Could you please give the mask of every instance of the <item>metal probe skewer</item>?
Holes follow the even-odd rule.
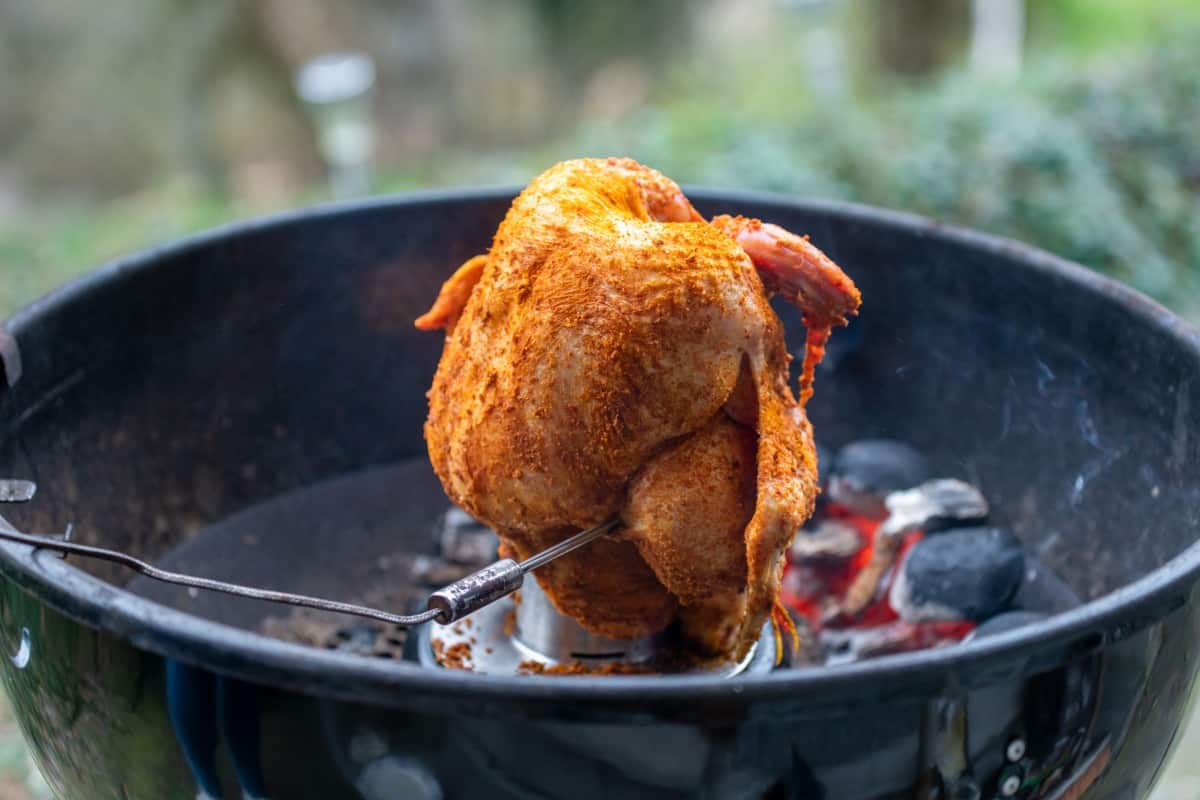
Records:
[[[43,535],[21,533],[0,516],[0,539],[27,545],[34,548],[98,559],[121,565],[154,580],[254,599],[322,610],[376,620],[402,627],[411,627],[435,620],[442,624],[449,624],[520,588],[527,573],[583,546],[613,530],[620,522],[615,518],[595,527],[578,533],[522,562],[502,559],[435,592],[429,597],[427,610],[411,615],[399,615],[364,606],[321,598],[242,585],[164,570],[126,553]]]
[[[614,518],[600,525],[576,534],[522,562],[517,562],[511,559],[502,559],[433,593],[428,600],[429,608],[437,611],[435,618],[439,624],[449,624],[521,588],[526,574],[603,536],[619,525],[619,520]]]

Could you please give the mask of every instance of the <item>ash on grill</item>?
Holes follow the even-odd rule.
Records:
[[[376,589],[358,598],[360,603],[377,608],[420,610],[430,593],[469,574],[495,560],[499,541],[493,532],[456,507],[451,507],[442,515],[433,532],[431,553],[384,558],[379,567],[397,573],[387,589]],[[320,648],[385,659],[416,659],[412,631],[403,627],[366,620],[346,621],[345,617],[297,607],[284,616],[268,616],[260,625],[261,632],[272,637]]]
[[[826,493],[813,519],[797,534],[783,578],[783,598],[808,644],[792,658],[794,664],[835,664],[887,654],[948,645],[1010,630],[1078,605],[1080,600],[1065,584],[1025,552],[1018,538],[1004,527],[985,526],[989,510],[980,490],[957,480],[935,480],[927,460],[912,445],[892,440],[864,440],[850,443],[821,465]]]

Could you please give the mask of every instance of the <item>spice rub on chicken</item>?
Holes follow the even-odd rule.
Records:
[[[814,506],[817,472],[815,448],[804,406],[829,330],[857,311],[861,297],[851,280],[807,239],[758,220],[723,215],[705,222],[673,181],[631,159],[573,159],[541,174],[515,199],[488,253],[471,258],[447,281],[430,311],[416,321],[419,329],[446,329],[445,347],[431,388],[425,433],[432,464],[450,498],[499,534],[505,553],[522,559],[617,514],[622,529],[534,573],[555,606],[593,632],[613,637],[647,636],[676,622],[688,643],[711,654],[741,656],[751,647],[776,604],[785,549]],[[800,307],[809,335],[798,398],[788,385],[789,361],[781,322],[768,303],[776,293]]]

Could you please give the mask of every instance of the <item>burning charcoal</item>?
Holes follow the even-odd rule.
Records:
[[[835,456],[828,486],[829,499],[863,515],[878,519],[886,514],[884,499],[889,493],[914,487],[928,480],[933,475],[929,463],[921,453],[909,445],[895,440],[878,439],[874,440],[861,440],[845,445]]]
[[[824,630],[820,635],[820,641],[825,653],[825,665],[830,666],[844,664],[862,659],[903,652],[940,647],[960,642],[970,628],[970,623],[938,621],[913,624],[905,621],[897,621],[889,624],[874,627],[839,630]]]
[[[1014,599],[1012,605],[1015,609],[1037,612],[1049,615],[1063,612],[1079,606],[1082,602],[1079,596],[1056,574],[1035,558],[1027,557],[1023,582]]]
[[[493,531],[475,520],[460,508],[451,506],[442,517],[437,532],[437,542],[441,556],[447,561],[479,567],[484,566],[496,560],[498,544],[498,540]]]
[[[843,611],[850,616],[857,616],[873,601],[885,576],[892,567],[907,537],[918,532],[945,528],[948,524],[979,523],[988,516],[988,504],[975,486],[955,479],[938,479],[925,482],[916,487],[891,493],[885,499],[887,517],[877,529],[870,560],[847,589],[843,601]]]
[[[980,527],[960,529],[925,538],[913,547],[904,560],[890,593],[891,606],[907,621],[967,619],[973,621],[986,620],[1007,606],[1021,584],[1025,570],[1024,554],[1020,541],[1007,529]]]
[[[1041,621],[1046,618],[1045,614],[1030,611],[1018,610],[999,614],[986,621],[973,631],[964,641],[972,641],[1005,632]]]
[[[987,519],[990,507],[982,494],[974,485],[955,479],[937,479],[925,482],[914,488],[889,494],[885,499],[888,516],[884,528],[891,530],[921,530],[925,532],[937,531],[961,526],[965,523],[981,523]]]
[[[801,529],[793,541],[790,553],[794,562],[803,562],[815,560],[845,560],[859,552],[865,544],[864,537],[854,526],[835,519],[821,520],[814,529]]]

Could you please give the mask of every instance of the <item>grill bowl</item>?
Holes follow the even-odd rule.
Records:
[[[44,775],[62,797],[155,798],[183,796],[402,797],[933,797],[934,787],[998,795],[1018,775],[1018,797],[1048,797],[1072,784],[1088,798],[1139,796],[1149,789],[1185,712],[1199,653],[1198,459],[1200,335],[1169,312],[1127,288],[1027,246],[888,211],[763,195],[695,190],[689,193],[702,213],[752,214],[807,234],[854,277],[866,298],[860,319],[836,335],[809,411],[823,444],[884,435],[913,441],[947,474],[979,483],[1003,522],[1089,602],[1041,623],[953,648],[892,656],[834,669],[806,669],[729,681],[711,677],[483,677],[317,650],[274,640],[188,607],[171,607],[120,588],[129,575],[0,544],[0,648],[26,657],[0,658],[0,675]],[[17,529],[45,532],[73,522],[76,538],[156,559],[230,515],[303,487],[423,455],[424,400],[442,340],[411,328],[454,266],[486,247],[514,192],[507,189],[412,195],[316,209],[228,227],[115,263],[23,310],[8,323],[24,360],[19,378],[0,398],[2,472],[39,482],[36,501],[4,512]],[[282,566],[269,579],[295,591],[350,592],[355,539],[324,541],[328,562],[297,587]],[[794,351],[804,336],[797,314],[779,305]]]

